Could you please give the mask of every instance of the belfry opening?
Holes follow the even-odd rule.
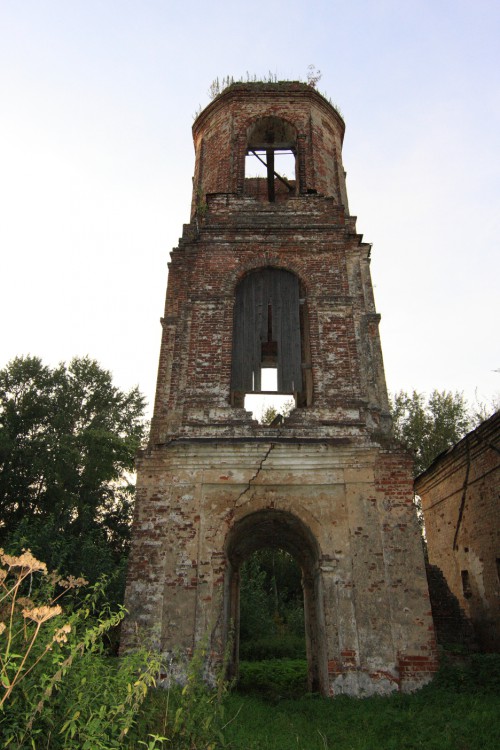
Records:
[[[191,211],[178,246],[171,251],[165,307],[161,322],[161,343],[156,395],[149,444],[138,458],[136,502],[125,602],[129,614],[122,629],[122,650],[132,647],[137,632],[157,632],[162,653],[188,655],[208,638],[214,660],[221,660],[240,617],[239,601],[242,566],[260,549],[292,556],[301,570],[310,689],[332,697],[341,694],[360,696],[415,690],[430,680],[438,664],[419,525],[413,504],[412,460],[393,439],[370,267],[371,244],[364,241],[349,210],[342,150],[345,125],[341,115],[312,86],[298,82],[261,83],[231,84],[198,115],[193,126],[195,157]],[[293,399],[294,409],[281,423],[260,424],[245,407],[245,397],[266,396],[266,390]],[[264,161],[262,176],[251,176],[248,158]],[[237,674],[239,654],[237,641],[232,651],[231,670]],[[287,152],[290,166],[280,171],[279,160]],[[268,374],[276,376],[272,388],[265,384]]]
[[[283,200],[296,193],[296,163],[297,135],[293,125],[275,116],[267,116],[256,120],[248,129],[245,168],[245,194],[255,196],[262,200],[266,198],[270,203],[279,200]]]

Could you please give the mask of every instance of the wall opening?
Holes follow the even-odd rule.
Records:
[[[461,570],[461,578],[463,594],[465,598],[472,598],[472,591],[470,579],[469,572],[468,570]]]
[[[291,396],[277,394],[277,368],[262,368],[261,375],[261,382],[262,388],[265,393],[259,394],[246,394],[244,401],[244,408],[252,413],[252,417],[261,424],[273,427],[279,426],[290,414],[296,407],[295,401]]]
[[[250,273],[241,280],[236,289],[234,315],[231,386],[231,405],[241,408],[245,406],[245,398],[248,394],[291,396],[296,406],[304,406],[312,404],[312,376],[309,341],[309,327],[305,294],[297,276],[289,271],[273,268],[263,268]]]
[[[262,149],[253,149],[247,153],[245,161],[245,178],[251,179],[258,178],[262,178],[267,180],[268,172],[268,166],[266,158],[266,150]],[[275,171],[289,183],[292,184],[296,178],[296,162],[295,153],[290,149],[284,149],[280,150],[276,149],[274,152],[274,165]]]
[[[232,651],[229,666],[229,676],[237,678],[240,653],[241,581],[245,574],[242,567],[245,562],[251,560],[254,553],[264,550],[260,555],[287,555],[294,560],[300,570],[303,599],[305,650],[308,667],[308,686],[311,691],[328,695],[328,683],[326,649],[324,638],[324,622],[318,545],[311,532],[306,525],[291,513],[274,509],[266,509],[249,514],[238,521],[228,535],[225,548],[227,560],[225,584],[225,607],[224,628],[225,640],[233,634]],[[250,647],[245,644],[246,654]]]
[[[245,163],[245,182],[244,193],[260,200],[272,202],[284,200],[297,193],[297,167],[296,163],[297,145],[297,134],[295,128],[289,123],[277,117],[269,116],[256,121],[247,131],[247,145]]]
[[[272,395],[258,395],[246,394],[244,402],[244,409],[252,414],[252,419],[258,421],[261,425],[273,428],[281,426],[287,418],[296,407],[294,400],[288,396]]]

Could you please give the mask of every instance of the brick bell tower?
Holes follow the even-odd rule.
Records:
[[[370,272],[370,247],[356,231],[356,219],[349,214],[342,157],[344,122],[332,105],[308,84],[285,82],[233,84],[200,113],[193,126],[196,159],[190,222],[171,255],[154,413],[149,446],[139,458],[136,511],[126,597],[129,614],[123,633],[124,648],[131,644],[136,625],[157,630],[163,652],[191,651],[199,640],[209,637],[215,659],[233,634],[231,671],[238,672],[239,571],[241,563],[259,547],[288,550],[302,569],[310,689],[326,694],[365,695],[413,690],[428,681],[437,667],[434,635],[420,534],[413,506],[411,459],[392,442],[387,394]],[[280,426],[261,426],[244,407],[245,394],[263,393],[265,370],[275,373],[275,392],[292,396],[297,407]],[[265,165],[265,176],[253,178],[244,174],[249,157]],[[283,153],[287,153],[294,177],[283,177],[278,166]]]

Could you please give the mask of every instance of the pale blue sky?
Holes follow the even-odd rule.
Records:
[[[155,385],[168,256],[189,216],[193,154],[191,131],[194,111],[208,103],[207,89],[215,76],[276,73],[280,78],[305,79],[310,62],[324,73],[318,87],[339,106],[347,124],[344,151],[351,212],[358,216],[358,229],[373,246],[372,271],[389,389],[453,389],[487,400],[500,391],[499,299],[500,97],[500,2],[454,0],[315,2],[168,2],[164,0],[0,0],[0,186],[1,314],[0,367],[17,354],[35,353],[51,364],[87,353],[111,370],[122,388],[137,384],[151,401]]]

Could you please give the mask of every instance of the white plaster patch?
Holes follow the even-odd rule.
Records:
[[[332,685],[334,695],[344,694],[353,697],[362,698],[374,695],[386,696],[398,690],[398,684],[393,680],[382,676],[375,679],[365,672],[359,671],[354,672],[349,672],[338,676],[333,680]]]

